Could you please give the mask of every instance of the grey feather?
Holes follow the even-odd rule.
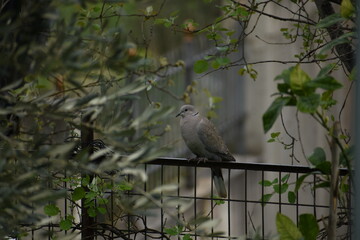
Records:
[[[180,123],[181,133],[185,143],[188,147],[197,157],[206,158],[210,160],[219,161],[235,161],[235,158],[231,154],[228,149],[225,143],[218,133],[214,125],[206,118],[201,116],[201,114],[196,110],[194,106],[190,105],[185,105],[180,108],[180,113],[176,116],[180,116]],[[212,169],[214,183],[219,195],[222,197],[226,197],[227,195],[225,186],[222,174],[221,169],[217,168]]]

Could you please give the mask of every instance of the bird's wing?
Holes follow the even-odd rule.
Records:
[[[224,160],[227,161],[235,161],[235,160],[229,152],[229,151],[223,140],[220,136],[216,130],[214,125],[206,118],[202,118],[200,121],[197,129],[199,138],[204,145],[206,150],[212,153],[216,154]]]

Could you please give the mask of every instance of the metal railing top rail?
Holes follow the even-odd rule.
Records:
[[[147,164],[156,165],[178,166],[191,167],[219,167],[225,169],[235,169],[244,170],[263,171],[282,172],[297,173],[313,173],[322,174],[322,172],[318,169],[306,166],[294,165],[273,164],[269,163],[259,163],[229,162],[205,161],[201,161],[191,160],[184,158],[164,157],[160,157],[156,159],[145,163]],[[340,168],[339,173],[343,176],[349,173],[349,170],[344,168]]]

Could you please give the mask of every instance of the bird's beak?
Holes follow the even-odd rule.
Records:
[[[178,117],[181,115],[181,112],[180,112],[175,116]]]

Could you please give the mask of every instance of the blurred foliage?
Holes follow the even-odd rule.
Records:
[[[178,19],[176,9],[179,1],[163,10],[164,1],[145,2],[123,1],[52,0],[26,1],[2,1],[0,11],[0,54],[0,158],[0,238],[10,237],[21,238],[33,230],[41,238],[43,234],[57,239],[57,232],[70,231],[81,231],[81,218],[85,215],[98,221],[93,233],[99,235],[111,232],[114,236],[129,239],[123,230],[113,226],[115,222],[127,221],[129,215],[137,221],[144,221],[143,215],[150,209],[161,208],[189,232],[196,231],[197,223],[188,223],[172,214],[175,205],[179,215],[191,206],[191,202],[162,197],[163,193],[177,191],[177,186],[171,185],[159,186],[148,192],[143,192],[140,186],[149,178],[139,165],[166,153],[168,149],[161,147],[157,143],[162,134],[171,130],[165,123],[173,108],[170,102],[154,102],[149,94],[157,88],[170,95],[175,96],[168,88],[174,84],[170,82],[163,84],[158,81],[172,68],[184,67],[185,63],[180,60],[172,63],[163,57],[156,57],[158,53],[165,51],[182,41],[175,35],[172,40],[152,48],[151,42],[164,38],[156,21],[163,14],[171,11],[176,20],[191,21],[186,11]],[[191,2],[190,7],[209,6],[207,2]],[[188,86],[183,97],[174,98],[179,101],[194,92]],[[206,233],[205,225],[213,220],[203,218],[201,232]],[[134,225],[131,231],[136,235],[141,229]],[[158,28],[159,34],[153,36],[153,28]],[[129,191],[136,192],[134,196],[128,195]],[[161,231],[153,234],[165,236]],[[67,200],[66,211],[63,202]],[[47,226],[58,230],[48,230]],[[213,10],[205,14],[213,14]]]
[[[157,73],[157,67],[151,59],[145,57],[129,39],[122,27],[117,26],[113,18],[96,18],[104,8],[121,7],[122,1],[103,4],[81,1],[41,1],[6,1],[2,3],[0,19],[2,29],[0,33],[0,76],[1,80],[0,93],[0,114],[1,126],[0,139],[0,239],[7,236],[18,237],[26,235],[27,230],[40,227],[49,222],[60,223],[61,230],[68,230],[76,225],[74,217],[70,214],[63,217],[54,200],[68,197],[76,207],[76,201],[86,199],[89,214],[92,218],[98,214],[104,214],[107,201],[104,195],[105,189],[116,189],[121,193],[130,189],[123,187],[124,175],[132,176],[133,181],[144,182],[147,177],[143,170],[137,169],[137,164],[145,162],[164,154],[167,150],[155,147],[154,132],[164,131],[165,127],[163,121],[172,111],[171,106],[153,105],[151,101],[141,114],[134,114],[140,94],[147,90],[147,79]],[[83,125],[97,137],[103,140],[107,146],[92,153],[86,148],[79,147]],[[96,176],[90,181],[86,176],[103,175],[103,171],[112,173],[107,177],[112,180],[112,184],[106,183]],[[119,198],[123,205],[130,206],[126,211],[131,212],[131,203],[135,199]],[[73,189],[70,197],[63,187],[65,183]],[[83,122],[84,117],[90,121]]]

